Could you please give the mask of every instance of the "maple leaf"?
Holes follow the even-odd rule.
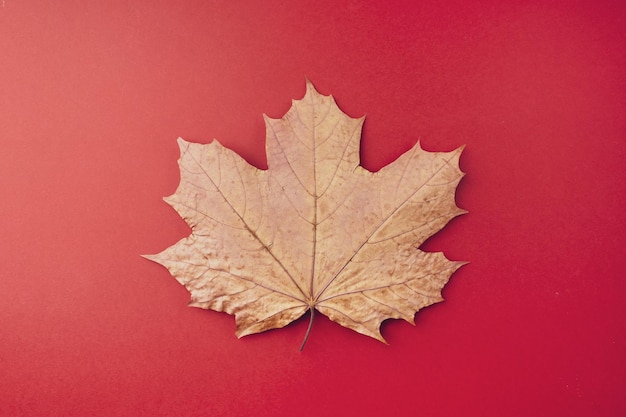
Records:
[[[265,117],[267,140],[267,170],[256,169],[216,140],[209,144],[193,144],[179,138],[181,181],[175,193],[165,199],[191,227],[192,234],[159,254],[146,257],[163,265],[191,294],[191,306],[235,314],[238,337],[285,326],[310,311],[310,321],[303,347],[310,332],[315,310],[346,327],[385,342],[380,332],[381,323],[388,318],[400,318],[412,323],[417,310],[442,300],[441,290],[453,272],[464,263],[447,260],[443,254],[422,252],[418,247],[454,217],[465,212],[456,206],[454,196],[456,187],[463,175],[457,164],[462,148],[449,152],[426,152],[417,144],[391,164],[374,173],[362,168],[359,161],[360,135],[364,118],[351,118],[340,110],[332,97],[319,94],[308,80],[304,99],[293,101],[291,109],[280,119]]]

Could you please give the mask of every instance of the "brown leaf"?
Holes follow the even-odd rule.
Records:
[[[177,191],[165,200],[182,216],[192,229],[192,234],[159,254],[146,257],[167,267],[173,276],[190,291],[192,306],[235,314],[238,337],[284,326],[311,311],[311,323],[315,309],[343,326],[384,342],[379,326],[386,318],[401,318],[412,323],[415,314],[419,309],[442,300],[441,290],[453,272],[464,263],[448,261],[442,253],[425,253],[417,248],[454,217],[465,212],[456,206],[454,198],[455,189],[463,174],[457,165],[462,148],[449,152],[426,152],[418,145],[375,174],[359,166],[360,133],[364,118],[352,119],[341,111],[331,96],[321,96],[307,80],[307,90],[303,100],[294,100],[291,108],[282,119],[266,118],[268,170],[259,170],[216,141],[206,145],[190,143],[179,138],[181,180]]]

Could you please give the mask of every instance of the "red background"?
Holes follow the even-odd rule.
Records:
[[[618,416],[626,414],[626,316],[625,243],[626,6],[620,1],[496,2],[211,1],[2,1],[0,9],[0,321],[0,416],[322,416]],[[174,192],[179,179],[177,137],[205,143],[215,137],[258,167],[265,166],[263,113],[279,118],[303,92],[307,76],[323,94],[333,94],[341,108],[354,118],[367,113],[362,144],[363,165],[373,171],[389,163],[420,139],[427,150],[448,151],[466,143],[460,166],[467,174],[457,192],[457,203],[470,213],[456,219],[423,246],[430,251],[444,251],[450,259],[471,261],[454,275],[444,292],[447,301],[417,313],[416,328],[402,321],[386,322],[382,330],[389,347],[318,317],[304,353],[297,350],[307,326],[306,317],[283,329],[236,340],[231,315],[185,307],[190,295],[162,267],[139,256],[160,251],[188,234],[187,226],[161,198]]]

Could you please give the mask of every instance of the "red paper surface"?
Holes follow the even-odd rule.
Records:
[[[489,2],[186,1],[3,1],[0,5],[0,261],[0,415],[5,416],[504,416],[617,416],[626,414],[626,261],[624,232],[626,101],[626,7],[620,1]],[[279,118],[303,92],[307,76],[323,94],[332,93],[343,110],[354,117],[367,113],[362,144],[363,166],[376,171],[420,140],[427,150],[448,151],[466,143],[460,166],[467,174],[458,191],[456,202],[470,213],[454,220],[423,247],[471,263],[457,272],[443,292],[447,301],[417,313],[415,328],[402,321],[387,322],[382,330],[390,346],[357,334],[318,316],[305,351],[297,352],[308,323],[305,318],[281,330],[236,340],[233,316],[185,307],[190,296],[162,267],[139,256],[158,252],[188,234],[187,226],[160,197],[173,193],[179,180],[177,137],[205,143],[217,138],[256,166],[265,167],[263,113]]]

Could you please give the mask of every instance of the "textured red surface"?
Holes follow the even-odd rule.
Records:
[[[626,415],[626,245],[624,232],[626,131],[626,6],[620,1],[508,2],[339,2],[327,0],[286,2],[64,1],[47,2],[3,0],[0,9],[0,334],[0,416],[318,416],[322,415],[467,416],[615,416]],[[163,268],[138,256],[160,251],[189,233],[183,221],[160,198],[173,192],[178,182],[176,137],[207,143],[215,136],[256,166],[265,166],[263,113],[279,118],[302,93],[308,76],[323,94],[333,93],[342,109],[354,117],[367,113],[362,149],[363,165],[371,170],[384,166],[420,139],[427,150],[448,150],[467,144],[461,163],[467,174],[457,193],[457,203],[471,213],[456,219],[424,245],[428,251],[444,251],[449,258],[472,262],[456,273],[443,293],[447,301],[417,313],[416,328],[398,320],[384,325],[389,347],[318,317],[304,353],[297,352],[308,323],[303,319],[284,329],[236,340],[232,316],[185,307],[189,294]]]

